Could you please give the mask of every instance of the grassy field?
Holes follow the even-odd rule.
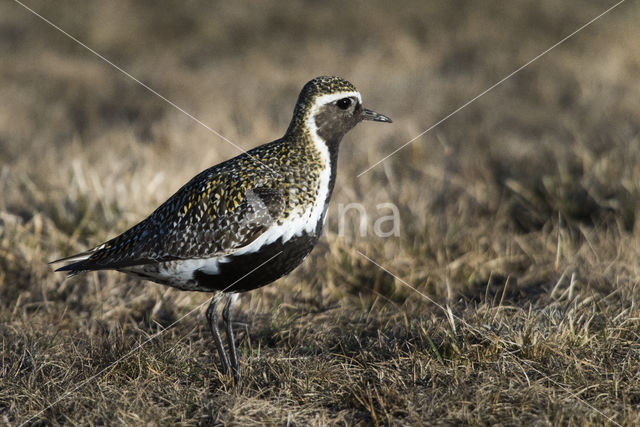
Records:
[[[282,136],[301,86],[316,75],[340,75],[357,85],[367,106],[394,119],[393,125],[361,124],[344,139],[327,233],[312,255],[290,276],[240,298],[236,327],[243,379],[237,387],[218,371],[218,357],[203,316],[210,295],[178,291],[108,271],[66,279],[46,262],[92,247],[139,221],[200,170],[238,154],[237,149],[13,1],[0,6],[0,424],[295,424],[386,424],[621,425],[640,424],[640,223],[640,35],[638,2],[627,1],[362,176],[364,170],[613,5],[614,1],[531,1],[343,2],[55,2],[24,0],[27,5],[239,146],[249,148]],[[399,236],[380,237],[373,231],[380,203],[394,203],[400,213]],[[339,232],[338,206],[360,202],[368,214],[366,235],[361,235],[355,210],[349,211],[343,234]]]

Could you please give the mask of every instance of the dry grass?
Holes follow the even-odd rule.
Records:
[[[217,357],[202,317],[207,295],[181,292],[111,273],[92,273],[69,280],[52,272],[46,261],[92,246],[140,220],[194,174],[238,151],[11,1],[0,6],[0,298],[0,423],[5,424],[249,424],[563,424],[640,424],[640,311],[637,300],[639,279],[640,129],[640,53],[637,3],[629,1],[362,177],[358,173],[613,4],[606,1],[523,1],[513,2],[415,2],[394,6],[382,1],[334,3],[149,2],[67,3],[28,1],[29,5],[233,141],[247,148],[277,138],[286,128],[298,90],[305,81],[319,74],[339,74],[358,85],[367,105],[395,119],[392,126],[361,125],[343,141],[329,234],[310,259],[291,276],[242,297],[237,327],[243,382],[236,388],[218,372]],[[401,236],[383,239],[357,236],[354,223],[346,236],[337,236],[337,203],[362,202],[375,217],[377,203],[394,202],[402,212]],[[397,280],[360,255],[359,250],[397,276]],[[428,300],[450,308],[449,315]]]

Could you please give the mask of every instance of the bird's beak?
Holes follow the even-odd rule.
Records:
[[[393,121],[388,117],[383,115],[366,108],[365,109],[364,107],[362,116],[364,121],[365,120],[375,121],[382,122],[390,123]]]

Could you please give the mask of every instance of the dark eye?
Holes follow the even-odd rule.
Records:
[[[349,98],[342,98],[336,102],[336,105],[341,109],[345,110],[351,106],[352,100]]]

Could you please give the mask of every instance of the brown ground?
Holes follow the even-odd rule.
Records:
[[[628,1],[360,178],[356,175],[612,5],[614,1],[414,2],[396,4],[380,1],[352,2],[51,2],[27,0],[28,5],[245,149],[279,137],[286,127],[300,86],[321,73],[341,75],[358,85],[368,106],[395,119],[393,125],[361,124],[343,142],[328,235],[302,267],[277,283],[242,297],[237,326],[243,380],[237,388],[221,374],[203,315],[209,295],[177,291],[110,272],[92,273],[67,280],[46,262],[90,247],[134,225],[198,171],[238,153],[236,149],[13,2],[0,6],[0,424],[247,424],[564,424],[640,424],[640,309],[638,305],[640,238],[640,83],[640,6]],[[373,232],[373,221],[389,212],[375,207],[390,201],[398,206],[402,219],[399,237],[379,238]],[[354,210],[344,236],[338,235],[338,205],[362,202],[369,214],[367,236],[358,235]],[[359,253],[363,253],[399,278],[395,279]]]

